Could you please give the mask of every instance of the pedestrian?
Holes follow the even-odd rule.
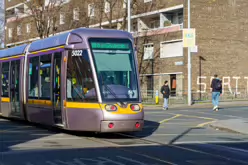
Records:
[[[161,92],[163,95],[164,101],[163,110],[168,110],[168,102],[170,94],[170,89],[168,85],[168,81],[167,80],[163,83],[165,84],[161,87]]]
[[[219,80],[217,73],[216,75],[215,73],[214,78],[211,83],[212,100],[212,103],[214,107],[213,108],[214,111],[218,111],[219,107],[219,97],[221,96],[222,92],[222,82],[220,78]]]

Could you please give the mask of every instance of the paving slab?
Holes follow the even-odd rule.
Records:
[[[233,132],[244,134],[248,134],[248,118],[247,120],[243,119],[228,119],[226,120],[219,120],[215,122],[210,124],[210,126],[215,128],[227,130]]]

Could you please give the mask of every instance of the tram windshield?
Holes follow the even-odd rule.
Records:
[[[119,98],[123,101],[138,101],[139,96],[138,91],[138,87],[136,67],[134,57],[134,53],[131,41],[127,39],[106,39],[100,38],[102,39],[90,38],[89,41],[91,48],[98,78],[101,92],[102,100],[105,101],[117,101]]]

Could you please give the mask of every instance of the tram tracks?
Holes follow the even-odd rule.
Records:
[[[226,161],[230,161],[241,164],[245,164],[247,165],[248,163],[247,161],[240,160],[224,156],[219,154],[215,154],[207,152],[197,149],[193,149],[189,147],[186,147],[173,144],[168,144],[155,141],[146,139],[142,139],[134,135],[130,135],[121,133],[113,133],[113,135],[118,135],[120,139],[121,138],[125,139],[129,138],[140,142],[144,144],[132,145],[120,145],[115,142],[114,143],[114,139],[109,139],[107,140],[101,137],[100,138],[94,137],[89,137],[86,139],[103,144],[110,145],[110,146],[120,150],[134,154],[148,158],[164,163],[172,165],[176,165],[178,164],[168,161],[167,161],[156,156],[152,156],[148,155],[144,152],[140,151],[138,152],[136,151],[134,152],[127,148],[130,148],[128,147],[143,146],[160,146],[176,148],[177,149],[182,150],[193,153],[201,154],[212,157],[217,159],[221,159]]]

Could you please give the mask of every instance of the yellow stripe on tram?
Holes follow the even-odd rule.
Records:
[[[32,52],[28,55],[37,54],[43,52],[45,52],[58,49],[63,48],[65,47],[63,46],[58,46],[60,47],[56,47],[42,50],[33,52]]]
[[[1,102],[10,102],[10,98],[4,97],[2,97],[1,100]]]
[[[12,56],[10,57],[0,58],[0,60],[5,60],[17,58],[18,58],[26,55],[22,54],[20,55]]]
[[[52,104],[53,103],[49,100],[28,100],[28,103],[31,104],[43,105],[47,105],[51,106]]]

